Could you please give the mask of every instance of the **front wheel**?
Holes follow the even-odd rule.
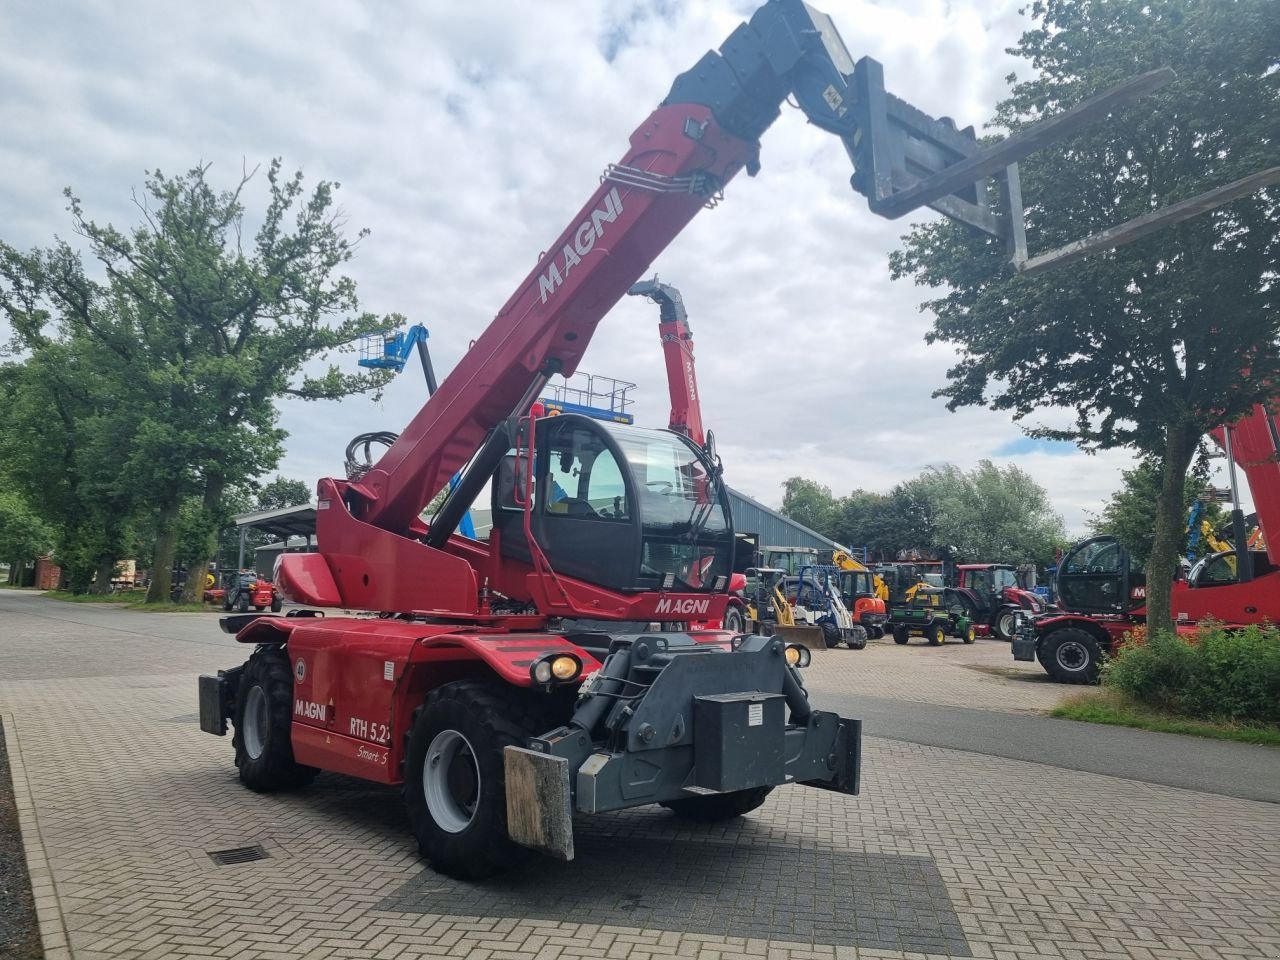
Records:
[[[278,598],[274,598],[270,606],[272,613],[279,613],[282,608],[282,599]]]
[[[275,647],[254,652],[245,666],[237,691],[233,721],[234,725],[233,748],[241,782],[254,791],[267,792],[301,787],[312,781],[319,771],[315,768],[301,765],[295,761],[291,741],[291,727],[293,703],[293,675],[287,654],[283,648]]]
[[[241,597],[236,604],[236,608],[239,613],[247,613],[250,605],[247,597],[241,595]]]
[[[537,732],[525,706],[510,690],[491,683],[467,680],[449,683],[432,691],[414,714],[408,739],[404,774],[406,810],[421,853],[436,871],[462,880],[477,880],[506,870],[520,860],[525,850],[508,838],[504,756],[505,746],[523,746],[529,736]]]
[[[823,622],[819,625],[823,635],[825,647],[829,649],[836,647],[839,643],[841,639],[840,631],[836,624],[828,620]]]
[[[1083,629],[1067,627],[1050,632],[1037,645],[1037,656],[1041,664],[1054,680],[1065,683],[1088,684],[1097,682],[1103,657],[1103,651],[1097,639]]]
[[[718,822],[741,816],[754,810],[761,806],[773,788],[772,786],[762,786],[728,793],[703,795],[667,801],[660,804],[682,819],[699,822]]]
[[[893,627],[893,638],[895,643],[899,645],[904,645],[908,643],[909,639],[909,629],[904,625],[899,624]]]
[[[976,628],[971,622],[963,631],[961,635],[964,644],[972,644],[976,642]]]
[[[946,635],[946,627],[941,623],[935,622],[928,627],[925,634],[930,644],[934,646],[940,646],[945,643]]]
[[[849,640],[847,642],[850,649],[857,650],[862,650],[867,646],[868,636],[866,629],[860,626],[856,626],[852,628]]]
[[[734,604],[730,604],[727,608],[722,621],[722,629],[734,633],[735,635],[746,633],[746,623],[744,614],[742,608]]]

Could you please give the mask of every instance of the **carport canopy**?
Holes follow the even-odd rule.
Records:
[[[309,504],[236,515],[234,522],[239,531],[239,552],[236,569],[243,569],[247,530],[253,528],[286,542],[292,537],[306,537],[310,545],[316,533],[316,507]]]

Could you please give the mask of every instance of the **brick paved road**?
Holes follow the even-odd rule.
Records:
[[[23,825],[49,958],[296,957],[648,958],[653,957],[883,958],[951,956],[1066,960],[1280,957],[1280,806],[907,742],[868,738],[863,797],[845,798],[799,787],[776,792],[759,812],[734,824],[695,829],[651,808],[581,821],[581,857],[569,866],[539,862],[494,884],[467,885],[437,877],[418,862],[395,791],[323,774],[311,789],[294,795],[255,796],[237,785],[228,742],[203,735],[194,722],[194,675],[244,656],[202,618],[83,609],[27,596],[0,595],[0,700],[24,803]],[[979,647],[965,650],[871,648],[829,668],[821,682],[884,697],[930,697],[920,670],[937,671],[936,696],[999,708],[1002,682],[1017,710],[1059,691],[1046,685],[1032,694],[996,672],[955,667],[951,677],[942,658],[999,656]],[[261,843],[269,859],[236,866],[216,866],[206,852]]]

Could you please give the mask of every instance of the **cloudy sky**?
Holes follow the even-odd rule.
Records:
[[[743,0],[469,0],[465,3],[352,2],[189,4],[135,0],[6,0],[0,14],[0,238],[23,248],[71,235],[61,189],[71,185],[98,222],[133,223],[130,191],[150,168],[177,173],[200,161],[212,163],[214,182],[231,186],[242,170],[277,156],[314,179],[337,180],[350,225],[372,230],[350,267],[367,310],[402,313],[428,327],[437,368],[447,372],[589,195],[606,163],[620,159],[630,134],[665,95],[674,76],[723,39],[757,4]],[[954,350],[922,342],[932,319],[917,309],[925,291],[888,278],[887,255],[907,226],[875,217],[848,186],[849,164],[839,144],[784,107],[784,117],[764,136],[761,175],[736,178],[720,207],[703,213],[653,264],[661,279],[682,289],[695,333],[705,422],[716,430],[730,483],[767,504],[779,504],[783,479],[801,473],[844,493],[856,487],[883,490],[934,463],[1015,462],[1045,485],[1072,532],[1079,532],[1133,459],[1122,451],[1086,457],[1071,446],[1030,442],[1005,415],[977,409],[951,413],[929,395],[943,383]],[[1025,27],[1020,0],[825,0],[851,51],[881,60],[889,89],[932,114],[981,125],[1005,89],[1006,74],[1026,67],[1003,52]],[[411,365],[378,404],[361,397],[329,404],[286,403],[281,422],[291,435],[281,473],[308,480],[341,472],[342,448],[357,431],[401,428],[426,395],[419,371]],[[665,424],[666,388],[653,305],[627,297],[600,325],[581,369],[636,382],[635,410],[641,423]],[[251,207],[266,193],[262,177],[246,194]]]

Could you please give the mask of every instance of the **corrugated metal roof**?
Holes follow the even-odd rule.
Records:
[[[801,546],[812,547],[822,550],[843,549],[842,545],[821,534],[729,487],[734,529],[737,533],[757,535],[760,546]]]

